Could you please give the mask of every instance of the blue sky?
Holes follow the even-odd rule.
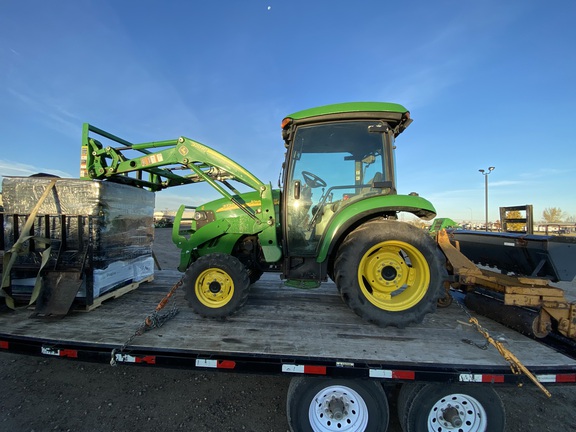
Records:
[[[187,136],[213,147],[241,163],[263,180],[277,184],[284,151],[279,125],[285,114],[315,106],[346,101],[385,101],[401,103],[409,109],[415,122],[397,140],[398,192],[417,192],[434,203],[440,216],[479,221],[484,220],[484,178],[477,170],[497,167],[489,176],[490,220],[497,220],[499,206],[533,204],[537,221],[546,207],[557,207],[576,219],[576,157],[574,130],[576,110],[576,2],[569,0],[468,1],[464,0],[411,1],[269,0],[220,1],[84,0],[55,1],[3,0],[0,7],[0,176],[47,172],[67,177],[78,177],[82,122],[89,122],[135,143]],[[157,209],[175,208],[181,203],[195,205],[218,196],[204,186],[168,189],[156,195]]]

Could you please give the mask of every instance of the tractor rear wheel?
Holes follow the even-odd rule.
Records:
[[[186,271],[183,281],[185,296],[191,308],[197,313],[203,316],[213,318],[224,318],[231,315],[244,305],[248,296],[250,281],[247,269],[238,259],[230,255],[218,253],[201,256]]]
[[[407,223],[387,220],[372,220],[359,227],[348,235],[340,247],[334,265],[336,282],[342,298],[354,312],[366,320],[381,326],[394,326],[402,328],[411,323],[420,322],[426,314],[434,311],[438,299],[444,295],[444,282],[447,278],[444,256],[431,238],[423,231]]]

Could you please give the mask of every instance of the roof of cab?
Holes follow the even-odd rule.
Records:
[[[295,120],[300,120],[312,117],[327,116],[338,114],[352,113],[369,112],[380,112],[406,114],[408,110],[400,104],[383,102],[348,102],[346,103],[332,104],[308,109],[296,112],[285,117]]]

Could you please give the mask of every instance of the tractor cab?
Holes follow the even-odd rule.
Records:
[[[401,105],[385,103],[348,103],[327,106],[299,112],[286,117],[283,122],[283,137],[287,148],[286,163],[284,169],[283,217],[286,222],[283,227],[287,256],[315,257],[322,238],[332,219],[343,209],[369,197],[396,194],[396,184],[394,164],[394,139],[410,123],[409,112]]]

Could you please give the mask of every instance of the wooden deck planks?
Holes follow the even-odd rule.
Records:
[[[162,327],[148,332],[133,341],[133,346],[144,349],[165,350],[180,352],[213,353],[237,355],[335,359],[342,361],[395,364],[403,366],[433,364],[461,365],[465,367],[508,366],[506,362],[493,347],[483,350],[462,340],[467,339],[481,346],[486,341],[475,329],[467,324],[467,317],[463,310],[455,304],[426,317],[423,323],[410,326],[404,329],[378,327],[360,320],[341,300],[334,285],[328,282],[317,290],[303,291],[283,286],[277,274],[265,274],[261,281],[252,286],[247,304],[237,314],[223,321],[205,319],[193,313],[186,303],[182,287],[167,308],[174,302],[180,310],[179,314]],[[145,283],[135,290],[105,303],[93,311],[79,313],[75,312],[61,320],[55,321],[28,318],[29,311],[0,312],[0,334],[92,345],[117,346],[125,342],[152,311],[180,276],[179,272],[164,270],[156,273],[153,282]],[[486,318],[479,317],[480,322],[494,338],[502,341],[526,366],[553,367],[576,364],[573,360]]]

